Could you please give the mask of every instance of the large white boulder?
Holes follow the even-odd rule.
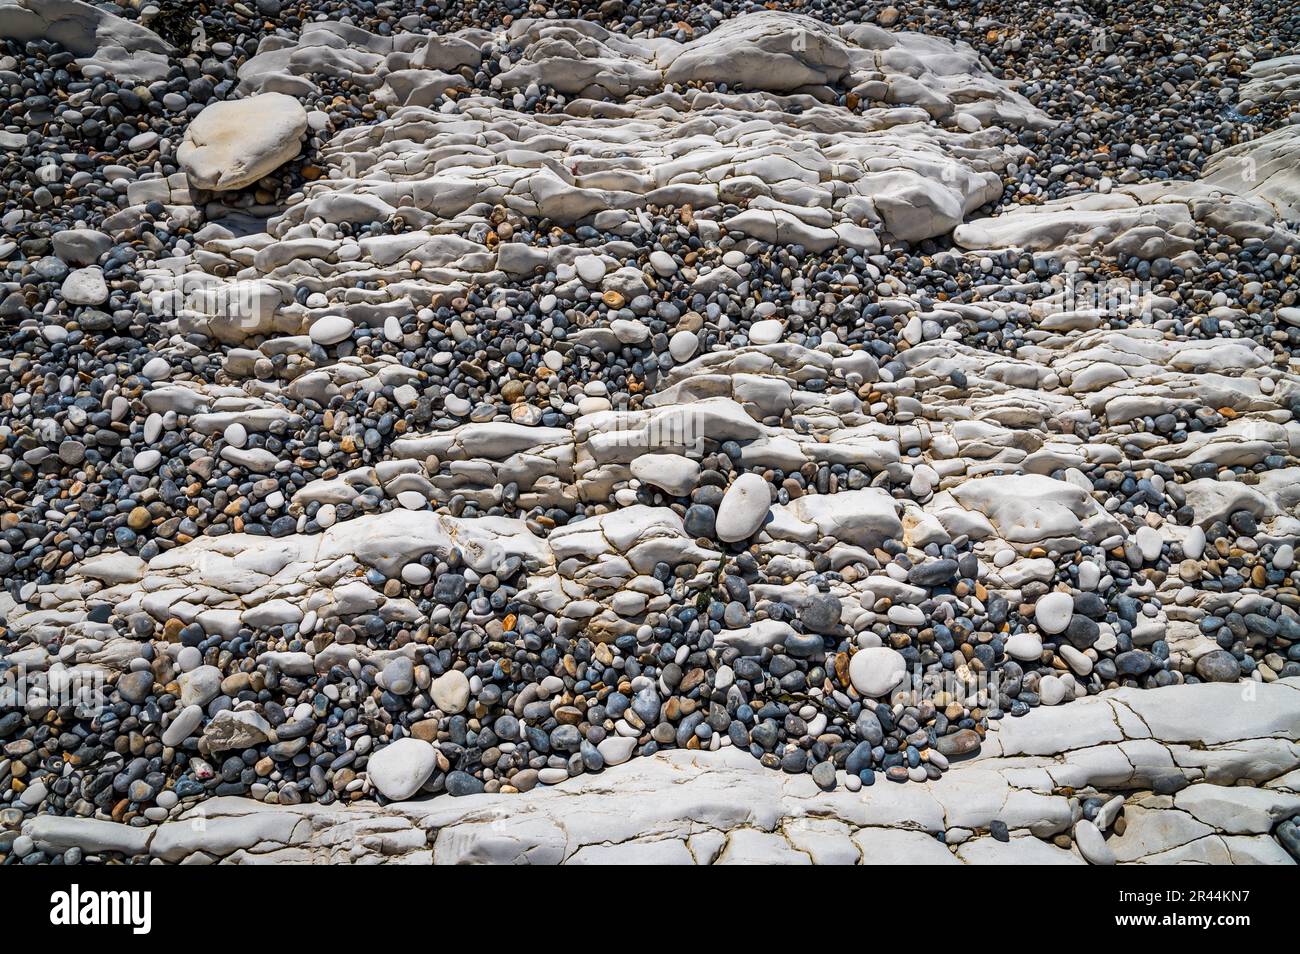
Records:
[[[307,113],[296,99],[273,91],[239,100],[218,102],[208,106],[190,123],[184,140],[177,150],[177,158],[193,185],[212,191],[237,190],[253,184],[298,155],[302,147],[302,137],[307,127]]]
[[[899,652],[887,647],[870,647],[860,650],[851,657],[849,667],[849,677],[855,689],[865,698],[878,698],[887,695],[905,679],[907,672],[906,660]]]
[[[428,742],[409,737],[398,740],[378,751],[370,757],[367,770],[370,780],[378,791],[390,800],[402,800],[413,796],[433,773],[436,766],[436,752]]]
[[[716,523],[716,532],[719,539],[725,542],[739,542],[747,539],[759,530],[770,509],[771,500],[768,482],[758,474],[746,473],[738,477],[727,491],[719,507]]]

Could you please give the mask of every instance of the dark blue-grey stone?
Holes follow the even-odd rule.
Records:
[[[483,781],[465,771],[452,771],[446,776],[445,787],[448,793],[453,796],[462,796],[482,793],[485,787]]]

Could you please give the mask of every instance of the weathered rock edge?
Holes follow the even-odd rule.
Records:
[[[858,793],[819,791],[809,776],[773,773],[734,749],[706,753],[672,750],[520,796],[481,795],[390,804],[270,806],[244,798],[215,798],[163,825],[136,827],[77,817],[39,816],[22,827],[39,847],[57,851],[79,845],[87,854],[112,853],[173,863],[566,863],[910,863],[919,864],[1086,863],[1076,846],[1067,851],[1045,840],[1073,828],[1072,794],[1123,794],[1125,830],[1105,842],[1119,863],[1295,863],[1270,832],[1300,810],[1300,678],[1269,683],[1197,684],[1146,690],[1119,689],[995,725],[978,756],[955,766],[937,782],[902,785],[881,782]],[[994,819],[1007,824],[1009,841],[997,841],[987,832]]]

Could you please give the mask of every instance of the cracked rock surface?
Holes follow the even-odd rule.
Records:
[[[244,798],[216,798],[160,826],[134,827],[104,821],[43,816],[24,823],[23,832],[39,848],[59,852],[76,846],[88,855],[147,857],[176,863],[611,864],[1060,864],[1295,863],[1274,835],[1300,808],[1300,724],[1294,704],[1300,681],[1290,679],[1249,691],[1237,686],[1118,690],[1000,725],[978,757],[958,764],[938,781],[917,785],[880,785],[857,793],[821,791],[809,777],[764,772],[750,757],[731,749],[710,753],[673,751],[574,779],[521,798],[482,794],[456,800],[410,801],[387,805],[268,807]],[[1096,835],[1094,843],[1078,835],[1083,827]]]

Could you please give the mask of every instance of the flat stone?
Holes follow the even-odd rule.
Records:
[[[647,454],[635,458],[630,466],[633,477],[659,488],[672,496],[685,496],[693,490],[699,478],[700,468],[699,463],[683,456],[672,454]]]
[[[860,829],[853,834],[852,839],[861,852],[861,863],[865,865],[890,865],[911,864],[934,865],[960,865],[960,861],[945,845],[932,836],[923,832],[900,829],[872,827]]]
[[[1174,802],[1176,807],[1189,813],[1198,820],[1228,834],[1257,834],[1270,832],[1279,821],[1300,814],[1300,796],[1285,792],[1246,786],[1227,786],[1207,784],[1193,784],[1175,793]]]
[[[24,832],[41,846],[58,850],[79,846],[84,852],[117,852],[129,856],[144,855],[153,832],[150,828],[125,825],[104,820],[67,816],[46,815],[38,815],[24,827]]]
[[[1026,835],[1012,838],[1005,842],[999,841],[991,837],[978,837],[964,843],[957,850],[957,855],[963,861],[969,864],[1024,865],[1080,865],[1085,863],[1079,856],[1034,837]]]

